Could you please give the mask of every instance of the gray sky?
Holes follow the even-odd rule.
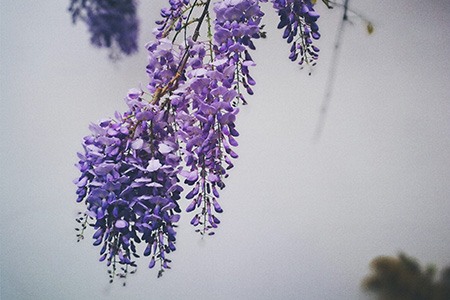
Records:
[[[242,107],[238,122],[240,133],[237,161],[221,197],[224,210],[221,226],[214,237],[203,240],[193,231],[186,216],[180,221],[176,252],[172,254],[173,269],[157,280],[155,270],[146,269],[147,260],[140,260],[138,273],[129,277],[126,288],[108,282],[105,264],[98,262],[98,248],[88,239],[76,244],[74,218],[82,206],[75,203],[75,188],[71,181],[79,175],[74,166],[82,137],[88,133],[88,124],[126,108],[122,100],[129,88],[146,84],[146,52],[114,64],[107,60],[107,53],[90,47],[85,26],[72,26],[66,10],[69,1],[11,1],[1,0],[1,107],[0,111],[1,215],[1,299],[244,299],[363,299],[359,282],[369,272],[368,263],[377,255],[395,255],[401,250],[425,263],[434,263],[440,267],[450,264],[450,117],[450,20],[450,2],[446,0],[350,1],[352,7],[368,16],[375,23],[375,34],[368,36],[362,23],[355,19],[346,28],[333,97],[322,138],[317,144],[312,141],[331,57],[332,45],[341,14],[340,10],[329,12],[321,8],[321,58],[311,77],[288,60],[289,48],[275,28],[276,16],[271,12],[266,15],[268,38],[257,42],[258,51],[252,54],[258,65],[253,72],[257,85],[249,106]],[[139,9],[143,22],[142,47],[151,37],[151,27],[164,1],[151,1],[156,7],[143,3]]]

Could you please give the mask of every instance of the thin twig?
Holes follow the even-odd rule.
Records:
[[[336,77],[339,55],[341,47],[341,42],[344,30],[344,26],[348,19],[348,14],[347,16],[348,8],[348,4],[349,0],[345,0],[344,7],[343,17],[342,18],[336,35],[333,53],[327,81],[326,83],[324,96],[320,110],[320,113],[314,136],[314,141],[318,141],[322,134],[324,128],[325,122],[331,99],[334,84]]]

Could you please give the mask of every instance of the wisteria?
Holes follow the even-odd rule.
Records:
[[[308,63],[314,64],[314,62],[318,57],[319,50],[313,43],[313,39],[316,40],[320,38],[319,29],[317,22],[319,15],[314,9],[312,1],[308,0],[272,0],[274,8],[277,10],[280,20],[278,26],[279,30],[284,28],[283,37],[287,42],[291,44],[289,60],[294,61],[299,60],[299,64]]]
[[[147,244],[144,256],[152,255],[149,267],[153,267],[157,259],[163,268],[169,268],[170,260],[165,255],[175,250],[176,233],[175,228],[181,213],[178,202],[182,188],[177,175],[181,169],[174,127],[174,116],[169,112],[143,102],[139,91],[132,90],[127,97],[127,102],[130,108],[123,116],[117,113],[115,120],[109,118],[91,126],[92,135],[85,137],[83,145],[86,153],[79,155],[80,160],[78,166],[82,174],[77,183],[78,201],[86,201],[87,211],[83,221],[87,222],[89,217],[95,220],[92,225],[96,231],[93,236],[95,245],[102,245],[100,261],[107,260],[108,265],[112,265],[113,272],[116,272],[116,263],[127,266],[120,275],[125,275],[129,266],[135,267],[134,258],[139,257],[135,245],[142,242]],[[78,237],[82,238],[83,231]]]
[[[91,41],[95,46],[109,48],[111,49],[111,57],[116,58],[121,53],[128,55],[135,53],[138,49],[137,44],[137,40],[139,25],[136,14],[136,0],[71,0],[69,9],[74,23],[79,19],[87,24],[91,37]]]
[[[131,89],[125,99],[129,109],[124,114],[116,113],[115,119],[106,119],[90,126],[91,134],[83,139],[84,152],[79,154],[78,167],[82,175],[76,180],[78,200],[86,205],[86,211],[77,219],[81,226],[78,239],[83,239],[88,224],[94,228],[93,245],[101,246],[100,261],[106,260],[112,281],[115,276],[124,277],[136,267],[140,252],[137,245],[144,244],[143,256],[149,256],[148,264],[149,268],[159,267],[159,277],[170,265],[169,254],[175,250],[177,222],[181,219],[180,199],[184,199],[190,222],[201,235],[213,235],[220,222],[220,215],[223,211],[220,193],[237,156],[236,150],[238,133],[236,121],[241,104],[247,104],[247,97],[253,94],[253,86],[257,83],[249,73],[255,64],[250,53],[256,49],[255,41],[264,36],[262,21],[264,14],[261,9],[262,0],[169,0],[169,7],[161,10],[161,20],[157,21],[153,40],[147,44],[148,58],[146,69],[149,80],[146,89]],[[318,50],[311,41],[320,37],[316,22],[319,16],[314,10],[311,1],[285,0],[271,0],[272,4],[280,16],[280,28],[285,28],[283,37],[292,45],[290,60],[296,61],[299,54],[301,63],[309,63],[317,58]],[[116,4],[121,1],[98,1],[97,5]],[[84,8],[96,2],[81,1]],[[133,1],[125,1],[133,6]]]

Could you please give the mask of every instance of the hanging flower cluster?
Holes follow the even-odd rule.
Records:
[[[69,11],[71,13],[73,22],[80,20],[86,23],[91,35],[91,43],[96,46],[100,47],[111,48],[111,57],[116,57],[121,53],[128,55],[135,53],[137,50],[137,39],[139,24],[136,15],[136,0],[71,0]]]
[[[278,13],[280,20],[278,27],[280,29],[284,28],[283,38],[287,40],[291,45],[289,59],[292,61],[299,61],[300,66],[306,62],[313,64],[316,59],[317,61],[319,49],[313,44],[313,39],[320,39],[319,28],[316,22],[320,15],[314,10],[312,1],[308,0],[273,0],[273,6]]]
[[[78,200],[86,205],[87,211],[77,219],[81,225],[80,240],[88,224],[95,228],[94,245],[101,246],[100,261],[106,260],[110,268],[111,281],[115,276],[126,277],[129,267],[137,267],[136,260],[139,256],[136,245],[142,243],[146,245],[143,256],[150,256],[149,267],[159,266],[159,275],[171,266],[168,254],[175,250],[176,230],[181,211],[179,203],[183,191],[182,182],[187,190],[183,198],[188,200],[186,211],[192,214],[190,222],[201,235],[212,235],[220,223],[219,214],[223,212],[219,199],[229,171],[233,166],[232,160],[238,157],[235,151],[239,134],[235,124],[240,104],[246,104],[245,95],[252,95],[255,81],[250,74],[251,67],[255,64],[249,52],[255,49],[254,41],[263,36],[261,22],[263,15],[260,4],[264,0],[219,0],[214,3],[210,0],[169,0],[170,7],[161,10],[161,19],[154,30],[155,40],[147,44],[148,56],[147,72],[149,79],[147,91],[131,89],[125,100],[129,108],[124,114],[116,113],[115,119],[107,119],[91,125],[92,134],[83,139],[84,153],[79,153],[78,167],[82,175],[76,180]],[[315,59],[316,53],[309,38],[319,38],[316,22],[318,17],[310,1],[290,1],[272,0],[273,5],[280,15],[280,23],[288,33],[285,37],[302,56],[306,53]],[[294,36],[302,41],[297,45]],[[213,22],[210,15],[213,11],[215,15]]]
[[[132,90],[126,99],[130,109],[123,116],[117,113],[115,120],[105,120],[91,126],[92,135],[85,137],[83,145],[86,153],[78,155],[80,160],[78,166],[82,174],[77,183],[78,201],[84,201],[87,206],[87,210],[84,222],[89,217],[95,220],[92,225],[96,231],[93,236],[95,245],[102,245],[100,261],[107,260],[107,264],[112,266],[112,275],[116,274],[116,262],[125,266],[121,275],[126,275],[128,266],[137,266],[132,258],[137,258],[136,244],[143,242],[147,244],[144,256],[151,255],[149,267],[153,267],[158,259],[162,268],[169,268],[170,261],[165,255],[175,250],[176,223],[179,219],[181,211],[177,202],[183,189],[179,184],[178,174],[181,170],[173,116],[169,111],[163,110],[158,106],[145,103],[141,98],[141,92]]]

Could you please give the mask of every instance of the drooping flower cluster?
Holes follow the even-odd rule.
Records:
[[[169,0],[170,7],[161,10],[162,18],[154,32],[156,40],[147,44],[148,62],[146,69],[149,79],[147,87],[148,92],[132,89],[126,99],[129,109],[125,114],[116,114],[116,120],[108,119],[91,126],[92,134],[84,139],[83,145],[85,152],[79,155],[80,160],[78,165],[81,175],[76,182],[77,186],[78,201],[86,204],[88,211],[77,220],[82,224],[81,238],[88,223],[96,229],[94,245],[101,245],[100,260],[112,266],[111,278],[116,274],[116,263],[125,266],[120,276],[126,276],[128,266],[136,267],[135,258],[139,257],[136,245],[143,242],[146,246],[143,255],[151,256],[149,266],[153,268],[158,261],[161,272],[169,267],[170,260],[166,255],[175,250],[175,230],[181,211],[178,201],[182,193],[181,180],[187,187],[185,197],[188,201],[186,211],[194,213],[190,223],[202,234],[212,235],[220,222],[218,215],[224,211],[219,203],[219,191],[225,187],[224,181],[233,165],[232,159],[239,157],[234,149],[238,144],[236,140],[239,134],[236,128],[236,118],[239,111],[238,104],[247,104],[244,94],[252,95],[255,81],[250,75],[250,68],[255,64],[249,52],[255,49],[254,41],[262,36],[261,27],[262,13],[259,0],[220,0],[212,5],[212,0]],[[314,14],[298,15],[299,24],[293,21],[287,25],[290,31],[296,26],[303,31],[288,33],[306,40],[310,37],[304,35]],[[292,1],[272,1],[282,17],[286,13],[296,16],[297,10]],[[211,6],[215,16],[213,24],[210,15]]]
[[[255,84],[254,79],[250,76],[248,67],[255,65],[247,49],[255,50],[255,46],[252,40],[260,38],[260,22],[264,14],[261,10],[257,0],[251,1],[221,1],[214,7],[217,17],[215,24],[215,31],[214,40],[217,46],[218,58],[219,60],[223,59],[227,60],[227,67],[234,66],[235,71],[234,76],[230,76],[229,80],[238,83],[234,85],[238,91],[240,83],[244,86],[248,94],[252,95],[253,91],[250,86]],[[244,101],[242,94],[240,94],[241,99]]]
[[[284,28],[283,38],[291,45],[289,58],[292,62],[298,60],[300,65],[306,63],[314,65],[318,57],[319,48],[313,45],[313,39],[316,40],[320,38],[319,29],[317,22],[319,15],[314,9],[311,0],[271,0],[273,7],[277,10],[280,20],[278,26],[279,30]]]
[[[144,256],[151,255],[149,267],[153,267],[158,260],[162,267],[167,269],[170,261],[165,255],[175,250],[175,228],[181,212],[178,203],[182,189],[177,176],[181,169],[177,143],[175,136],[173,115],[157,106],[150,105],[142,100],[140,91],[132,91],[126,99],[130,108],[123,116],[117,113],[116,120],[109,119],[90,126],[93,135],[85,137],[83,145],[85,152],[79,154],[80,160],[78,166],[82,174],[77,182],[78,201],[84,200],[87,206],[86,215],[96,220],[92,225],[96,231],[93,236],[95,245],[102,245],[100,261],[106,260],[115,273],[116,264],[136,266],[133,257],[139,257],[135,245],[143,242],[147,244]]]
[[[110,54],[118,56],[118,51],[129,55],[137,51],[137,38],[139,25],[136,14],[136,0],[71,0],[69,10],[72,15],[72,19],[74,23],[79,19],[86,23],[91,34],[91,41],[93,45],[100,47],[111,48],[113,52]]]
[[[163,19],[156,22],[156,24],[159,26],[154,29],[154,33],[157,38],[163,38],[168,36],[172,31],[177,32],[184,28],[189,24],[185,23],[189,16],[184,13],[188,8],[193,8],[189,5],[191,0],[169,0],[170,7],[162,9],[160,14]]]
[[[238,110],[235,106],[240,100],[245,101],[240,89],[242,85],[250,95],[254,93],[249,86],[256,84],[249,74],[249,66],[255,65],[247,49],[255,49],[252,39],[259,38],[259,24],[263,14],[256,0],[242,0],[240,1],[220,1],[214,7],[216,18],[214,26],[215,32],[208,42],[197,41],[195,31],[193,37],[185,41],[186,45],[175,46],[162,35],[156,33],[157,41],[148,45],[149,61],[146,72],[150,75],[149,91],[153,92],[155,101],[159,100],[164,94],[169,93],[168,102],[176,112],[178,128],[178,138],[186,147],[181,151],[185,159],[185,169],[182,173],[186,184],[193,187],[185,197],[192,201],[187,208],[188,213],[194,210],[195,214],[191,221],[194,226],[202,225],[203,229],[196,229],[202,233],[215,234],[211,229],[216,228],[220,221],[216,214],[223,211],[218,201],[219,195],[218,190],[226,187],[223,179],[228,176],[227,171],[234,166],[230,159],[238,156],[231,148],[237,146],[236,138],[239,134],[234,124]],[[188,22],[191,11],[186,11],[186,16],[178,17]]]
[[[186,196],[191,202],[187,208],[188,212],[199,210],[191,221],[192,226],[203,225],[203,230],[197,229],[204,234],[207,230],[211,234],[210,228],[216,228],[220,221],[212,211],[212,206],[217,214],[223,211],[218,202],[219,195],[218,190],[225,186],[223,180],[227,175],[227,170],[233,167],[230,157],[236,158],[237,154],[230,147],[238,145],[234,137],[238,135],[234,122],[238,109],[232,106],[232,101],[237,97],[237,92],[229,87],[224,86],[223,82],[228,81],[228,77],[224,74],[225,68],[210,63],[204,68],[196,68],[205,57],[205,50],[200,43],[190,51],[193,58],[188,61],[190,68],[186,73],[186,81],[171,97],[171,103],[178,113],[179,137],[185,146],[182,152],[185,158],[186,169],[183,174],[186,184],[194,186]]]

